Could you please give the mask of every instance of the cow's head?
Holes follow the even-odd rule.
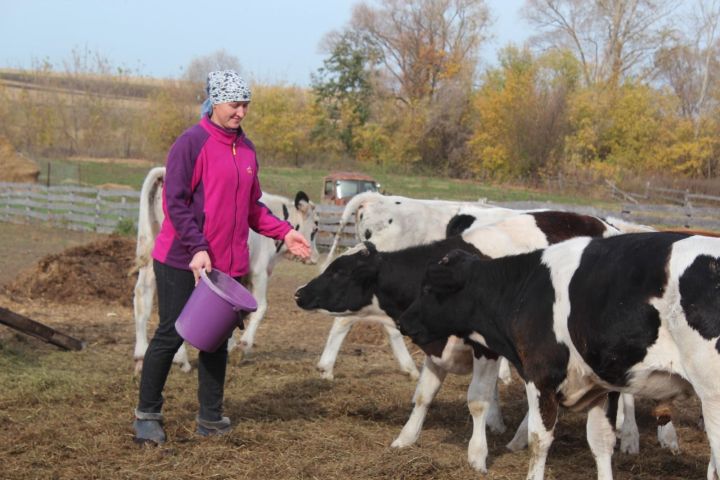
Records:
[[[319,219],[315,204],[311,202],[306,193],[302,191],[298,191],[294,201],[294,208],[283,207],[283,215],[284,219],[291,223],[293,227],[303,235],[311,244],[311,251],[310,258],[303,260],[305,263],[316,264],[319,258],[319,254],[316,244],[316,239],[319,223]],[[287,255],[293,256],[288,251]]]
[[[295,299],[298,306],[307,310],[319,310],[337,316],[356,314],[365,308],[371,308],[381,260],[380,254],[371,242],[366,243],[352,249],[332,262],[322,273],[307,284],[299,288],[295,294]]]
[[[398,322],[402,333],[408,336],[418,345],[422,347],[446,339],[452,335],[462,337],[469,334],[467,323],[474,308],[477,295],[472,292],[470,287],[473,263],[482,261],[475,255],[459,250],[453,250],[437,263],[429,264],[423,277],[420,295],[400,317]]]

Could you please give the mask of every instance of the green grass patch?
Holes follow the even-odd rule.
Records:
[[[558,203],[584,205],[601,205],[601,201],[586,194],[548,191],[533,189],[520,185],[494,184],[479,181],[408,175],[380,172],[368,171],[381,185],[381,190],[386,193],[416,198],[476,201],[483,199],[496,202],[525,201],[545,201]],[[52,185],[68,183],[95,186],[110,183],[127,185],[139,191],[146,175],[152,166],[129,164],[120,160],[116,161],[92,162],[64,159],[40,159],[41,169],[40,182],[47,183],[47,164],[51,163],[50,172]],[[300,190],[306,192],[313,201],[319,202],[322,191],[322,178],[332,170],[327,168],[270,166],[260,164],[260,182],[265,191],[291,198]]]
[[[40,184],[48,184],[48,173],[50,177],[50,185],[78,185],[96,186],[110,183],[124,185],[136,190],[140,190],[143,180],[152,166],[148,165],[130,165],[124,162],[108,160],[101,162],[91,162],[66,159],[47,158],[36,160],[41,170],[39,180]]]

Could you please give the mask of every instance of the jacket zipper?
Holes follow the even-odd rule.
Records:
[[[238,192],[240,184],[240,174],[236,158],[236,143],[237,142],[233,141],[232,146],[232,153],[233,163],[235,167],[236,171],[236,186],[235,195],[233,200],[234,208],[233,222],[232,235],[230,241],[230,268],[228,273],[232,275],[232,268],[234,265],[234,257],[233,253],[235,240],[235,233],[237,222],[237,200]]]

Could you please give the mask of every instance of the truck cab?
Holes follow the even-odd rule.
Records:
[[[354,172],[333,172],[323,178],[323,187],[322,202],[327,204],[344,205],[354,196],[360,193],[367,192],[379,192],[380,184],[370,176],[365,174]]]

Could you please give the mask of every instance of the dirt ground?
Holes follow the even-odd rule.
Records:
[[[528,452],[511,453],[504,448],[525,413],[525,400],[520,380],[501,388],[501,403],[508,431],[501,435],[489,434],[489,474],[483,475],[470,469],[465,458],[473,425],[465,404],[468,377],[449,376],[430,411],[418,444],[400,451],[389,447],[410,414],[414,382],[400,372],[380,329],[367,326],[354,330],[343,347],[332,382],[320,379],[315,367],[331,324],[328,316],[300,311],[292,301],[292,292],[316,274],[317,268],[283,260],[275,269],[270,285],[268,315],[258,331],[256,350],[244,359],[232,352],[226,389],[226,414],[232,418],[236,428],[224,437],[205,439],[194,434],[196,376],[173,368],[164,394],[168,444],[158,448],[139,447],[133,443],[131,426],[137,391],[132,359],[134,331],[131,303],[132,279],[127,277],[127,251],[132,252],[132,241],[29,226],[0,224],[3,258],[0,270],[0,305],[88,342],[84,352],[66,352],[0,325],[0,477],[10,479],[124,479],[129,478],[180,479],[203,478],[234,479],[522,479],[527,471]],[[638,401],[637,414],[641,435],[641,455],[614,454],[615,479],[704,479],[710,451],[704,433],[697,428],[699,406],[695,399],[676,404],[675,417],[682,453],[676,457],[658,447],[649,402]],[[595,477],[594,461],[585,441],[584,415],[562,412],[545,474],[548,479],[586,479]],[[422,355],[413,348],[418,365]],[[68,276],[66,267],[77,272]],[[63,275],[64,283],[52,273]]]

